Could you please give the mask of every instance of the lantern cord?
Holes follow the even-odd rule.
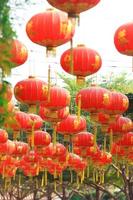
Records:
[[[47,184],[47,180],[48,182],[47,177],[47,170],[46,167],[44,173],[45,171],[45,187]]]
[[[95,124],[94,126],[94,149],[96,152],[97,142],[97,128]]]
[[[89,178],[90,174],[90,166],[88,164],[87,169],[87,178]]]
[[[19,174],[19,184],[18,182],[19,188],[21,186],[21,182],[22,176],[23,175]]]
[[[103,149],[105,154],[106,151],[106,141],[107,143],[106,139],[106,135],[104,135],[104,149]]]
[[[39,174],[39,169],[40,171],[39,163],[37,163],[37,172],[36,170],[37,177]]]
[[[54,180],[54,191],[57,192],[57,187],[56,180]]]
[[[77,188],[78,190],[80,186],[79,181],[79,177],[77,173]]]
[[[41,187],[45,186],[44,185],[45,175],[44,169],[43,171],[41,183]]]
[[[102,184],[104,184],[104,171],[102,171]]]
[[[63,181],[63,177],[61,172],[60,177],[60,182],[62,185]]]
[[[50,94],[51,80],[51,71],[50,66],[49,64],[48,71],[48,102],[50,102]]]
[[[129,166],[127,161],[126,164],[126,176],[129,177]]]
[[[77,111],[78,119],[78,124],[80,122],[80,118],[81,110],[81,95],[79,95],[78,98],[78,113]]]
[[[56,143],[56,130],[57,128],[55,124],[53,127],[53,144],[55,147]]]
[[[4,179],[5,175],[5,164],[3,167],[2,179]]]
[[[71,183],[73,183],[73,173],[71,168],[70,170],[70,175]]]
[[[35,122],[32,123],[32,127],[31,140],[31,146],[33,150],[34,148],[34,132]]]
[[[85,176],[85,170],[82,171],[81,183],[83,183]]]
[[[37,177],[35,180],[36,188],[37,190],[39,188],[38,181]]]
[[[70,69],[72,75],[73,73],[73,39],[71,39],[71,43],[70,54]]]
[[[110,152],[111,152],[113,141],[113,133],[111,128],[110,133]]]

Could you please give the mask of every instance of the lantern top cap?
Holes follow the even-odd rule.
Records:
[[[31,75],[27,77],[30,79],[33,79],[37,77]]]
[[[85,47],[85,45],[83,44],[78,44],[77,47]]]
[[[53,8],[47,8],[46,11],[53,11],[55,9]]]

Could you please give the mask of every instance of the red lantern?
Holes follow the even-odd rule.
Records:
[[[54,86],[50,88],[50,98],[42,104],[45,107],[52,110],[56,110],[61,109],[67,106],[69,106],[71,97],[70,96],[70,95],[69,91],[63,88],[55,86]]]
[[[124,54],[128,56],[133,56],[133,36],[132,38],[133,32],[133,22],[129,22],[131,23],[124,24],[119,27],[116,31],[114,37],[114,43],[117,50],[122,54]]]
[[[14,39],[7,41],[6,42],[1,40],[0,43],[0,61],[2,69],[6,71],[6,73],[8,69],[9,70],[14,67],[24,64],[27,59],[28,55],[28,52],[26,46],[18,40]]]
[[[13,141],[9,140],[7,142],[3,143],[0,144],[0,154],[3,155],[10,155],[14,152],[15,148],[15,145]]]
[[[120,115],[125,112],[128,108],[129,104],[129,101],[127,96],[119,92],[111,92],[110,99],[110,104],[107,105],[105,109],[105,112],[111,115],[112,119],[113,118],[117,117],[114,115]]]
[[[50,110],[50,109],[43,107],[45,106],[40,105],[39,111],[39,115],[41,116],[43,120],[50,122],[59,122],[65,119],[69,114],[69,107],[67,107],[57,110]]]
[[[63,11],[67,12],[69,15],[69,17],[78,17],[78,15],[82,12],[92,8],[97,5],[100,1],[101,0],[83,0],[85,1],[81,0],[68,0],[70,1],[66,0],[47,0],[52,6]]]
[[[7,142],[8,138],[8,132],[7,134],[6,130],[0,129],[0,143],[4,143]]]
[[[67,42],[71,39],[74,33],[74,28],[71,23],[68,19],[67,14],[63,12],[51,9],[49,9],[44,12],[34,15],[28,22],[26,26],[26,30],[27,34],[31,41],[40,45],[47,47],[47,50],[51,50],[54,48]]]
[[[124,148],[122,146],[118,145],[115,143],[114,142],[111,149],[111,153],[112,155],[117,157],[117,159],[121,158],[121,156],[124,157],[126,155],[125,152]]]
[[[125,133],[122,137],[122,138],[118,140],[120,141],[117,141],[117,144],[125,147],[132,147],[133,145],[133,132],[127,132],[129,133]]]
[[[43,124],[43,120],[42,119],[39,115],[33,114],[28,114],[28,115],[30,118],[30,123],[28,123],[28,125],[27,130],[30,131],[32,130],[33,127],[35,131],[36,130],[37,130],[41,128]]]
[[[109,134],[111,129],[114,135],[117,134],[124,134],[124,133],[132,131],[132,120],[126,117],[121,116],[117,118],[115,122],[109,125],[108,133],[109,131]]]
[[[5,120],[4,126],[8,129],[12,129],[14,132],[14,136],[21,130],[25,130],[25,132],[28,128],[31,122],[30,116],[28,114],[21,111],[17,111],[11,114],[13,115],[10,117],[9,116],[7,120]]]
[[[14,142],[15,146],[15,149],[13,153],[14,156],[16,157],[20,157],[28,153],[29,151],[29,145],[26,143],[20,141],[16,141]]]
[[[50,137],[49,133],[39,130],[38,130],[34,132],[34,142],[35,146],[39,147],[48,146],[50,144],[51,140],[51,135]]]
[[[68,117],[64,120],[58,123],[57,126],[57,132],[64,135],[71,135],[76,134],[80,132],[85,130],[86,128],[86,122],[85,118],[81,117],[80,116],[79,121],[76,115],[68,115]]]
[[[77,83],[81,84],[84,83],[86,75],[87,76],[96,73],[100,68],[102,63],[100,55],[94,50],[88,48],[83,45],[79,45],[75,48],[67,50],[62,54],[60,62],[62,67],[66,72],[70,74],[78,76],[77,77]]]
[[[92,133],[86,132],[81,132],[77,134],[76,134],[73,139],[72,141],[74,145],[75,146],[83,148],[81,147],[87,147],[95,145],[94,144],[94,137]]]
[[[93,115],[93,113],[95,117],[95,114],[97,118],[97,113],[100,112],[104,111],[105,110],[107,106],[109,106],[111,102],[110,103],[111,99],[110,95],[111,95],[110,91],[104,88],[98,87],[87,87],[89,88],[81,89],[76,96],[76,103],[78,104],[79,95],[81,95],[81,109],[89,112]]]
[[[22,103],[30,105],[35,105],[46,100],[47,98],[47,94],[48,90],[47,88],[47,84],[43,81],[31,76],[27,79],[20,81],[15,85],[14,90],[14,94],[17,100],[21,102]]]
[[[111,163],[112,161],[112,155],[111,154],[107,152],[101,151],[100,156],[95,159],[96,158],[93,158],[93,162],[98,166],[104,166]]]

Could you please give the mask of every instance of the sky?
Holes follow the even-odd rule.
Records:
[[[86,46],[95,50],[101,55],[102,59],[102,67],[93,77],[99,80],[104,76],[106,76],[106,79],[110,79],[111,76],[118,74],[121,72],[125,72],[133,76],[132,67],[132,58],[121,54],[117,51],[114,45],[113,38],[114,40],[114,34],[117,28],[123,24],[129,22],[133,20],[132,7],[133,9],[133,0],[101,0],[99,4],[95,7],[91,9],[80,14],[80,26],[76,30],[75,35],[73,39],[75,47],[78,44],[85,44]],[[37,0],[37,3],[29,6],[25,4],[24,8],[14,8],[13,6],[11,12],[14,17],[13,21],[13,25],[17,32],[18,39],[25,44],[28,49],[29,53],[28,59],[24,65],[18,67],[13,69],[11,76],[9,79],[14,85],[20,80],[26,79],[29,75],[34,75],[47,81],[47,75],[48,65],[51,64],[51,72],[53,79],[53,81],[58,82],[56,72],[58,72],[66,74],[62,69],[59,63],[60,57],[61,54],[70,47],[70,44],[68,43],[57,48],[57,57],[50,60],[45,57],[45,47],[40,46],[31,42],[26,34],[25,30],[26,24],[31,17],[36,14],[43,11],[47,8],[51,7],[46,0]],[[36,0],[32,1],[36,2]]]

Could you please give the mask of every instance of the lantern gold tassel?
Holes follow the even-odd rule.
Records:
[[[19,184],[18,182],[20,188],[21,185],[21,182],[22,176],[23,175],[19,174]]]
[[[79,95],[78,98],[78,113],[77,111],[78,119],[78,124],[80,122],[80,118],[81,110],[81,95]]]
[[[55,124],[53,127],[53,144],[55,147],[56,143],[56,130],[57,128]]]
[[[60,182],[62,185],[63,181],[63,177],[61,172],[60,177]]]
[[[127,161],[126,166],[126,176],[129,177],[129,166]]]
[[[111,128],[110,133],[110,152],[111,152],[113,141],[113,133]]]
[[[78,190],[80,186],[79,181],[79,177],[77,173],[77,188]]]
[[[43,169],[43,171],[41,183],[41,187],[45,186],[44,185],[45,177],[45,173]]]
[[[56,180],[54,180],[54,191],[56,192],[57,191],[57,187]]]
[[[87,178],[89,178],[90,174],[90,168],[88,164],[87,169],[87,173],[86,171],[87,175]]]
[[[104,135],[104,149],[103,149],[105,153],[106,151],[106,135]]]
[[[5,177],[5,166],[3,166],[3,168],[2,179],[6,178]]]
[[[81,179],[81,185],[83,183],[85,176],[85,171],[83,169]]]
[[[71,168],[70,170],[70,175],[71,183],[73,183],[73,173]]]
[[[70,56],[70,66],[71,74],[73,74],[73,40],[71,38],[71,43]]]
[[[94,149],[96,152],[97,142],[97,128],[95,124],[94,129]]]
[[[35,122],[33,122],[32,127],[31,140],[31,146],[33,150],[34,148],[34,132]]]
[[[47,184],[47,180],[48,182],[47,177],[47,169],[45,167],[45,187]]]
[[[48,73],[48,103],[50,100],[50,93],[51,81],[50,73],[51,73],[50,69],[50,65],[49,64]]]

